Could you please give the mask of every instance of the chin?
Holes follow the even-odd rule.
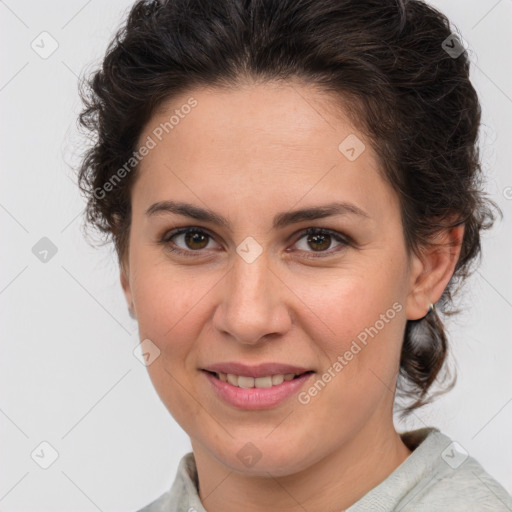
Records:
[[[228,446],[224,446],[220,451],[211,450],[216,459],[230,470],[241,474],[268,478],[269,474],[275,477],[281,477],[291,475],[306,469],[314,462],[302,452],[295,447],[301,444],[290,440],[272,440],[263,438],[245,442],[235,441]]]

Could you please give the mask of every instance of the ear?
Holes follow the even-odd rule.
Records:
[[[464,231],[464,224],[450,229],[443,230],[433,238],[436,245],[422,248],[421,256],[413,255],[411,265],[411,277],[406,306],[406,315],[408,320],[416,320],[425,316],[431,303],[435,304],[440,298],[452,276],[460,254]]]
[[[125,265],[121,265],[120,274],[120,280],[121,284],[128,306],[129,312],[131,317],[135,319],[136,318],[133,301],[130,282],[129,279],[129,271]]]

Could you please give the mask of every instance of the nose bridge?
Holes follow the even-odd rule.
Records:
[[[272,296],[269,288],[269,282],[271,279],[272,273],[269,267],[270,261],[270,252],[254,238],[248,235],[236,248],[236,254],[234,258],[230,283],[230,297],[235,305],[252,304],[253,308],[265,308],[264,303],[272,300]],[[260,302],[259,303],[259,299],[264,299]]]
[[[227,289],[221,305],[222,314],[217,316],[217,328],[229,334],[239,341],[249,344],[255,343],[267,334],[283,333],[289,326],[289,320],[284,303],[280,302],[280,287],[275,285],[277,279],[271,267],[267,252],[262,252],[253,259],[236,254],[227,284]],[[245,247],[241,243],[237,251]]]
[[[262,254],[253,261],[247,261],[242,256],[237,255],[233,264],[233,269],[230,281],[230,297],[235,305],[251,305],[255,309],[259,308],[272,301],[272,295],[268,285],[272,275],[270,269],[267,254]]]

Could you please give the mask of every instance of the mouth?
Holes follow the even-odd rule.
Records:
[[[296,380],[308,374],[314,373],[312,370],[299,373],[276,374],[258,377],[230,374],[220,372],[216,372],[205,370],[201,370],[213,376],[216,379],[230,384],[233,386],[246,389],[253,388],[264,389],[282,385],[286,381]]]
[[[235,371],[257,374],[257,377],[224,373],[217,369],[202,369],[201,373],[206,377],[212,391],[223,403],[241,410],[254,411],[268,410],[285,403],[300,391],[313,377],[314,371],[286,365],[280,365],[281,371],[294,369],[297,373],[289,373],[285,374],[273,373],[277,370],[268,364],[265,368],[261,367],[257,370],[249,367],[242,368],[229,365]]]

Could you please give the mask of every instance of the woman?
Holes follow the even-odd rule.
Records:
[[[455,285],[463,282],[480,250],[480,232],[494,223],[493,205],[479,188],[480,170],[476,141],[480,119],[480,104],[469,78],[469,60],[444,15],[418,0],[174,0],[136,3],[107,52],[101,69],[85,84],[82,124],[98,137],[80,168],[80,184],[88,199],[87,220],[113,239],[120,262],[121,282],[131,314],[137,319],[144,357],[153,383],[164,405],[190,437],[193,451],[182,458],[172,489],[142,510],[211,512],[285,510],[381,511],[512,510],[512,498],[462,447],[434,428],[398,434],[392,421],[396,394],[406,398],[405,415],[429,401],[433,381],[442,376],[448,344],[439,313],[449,313]]]

